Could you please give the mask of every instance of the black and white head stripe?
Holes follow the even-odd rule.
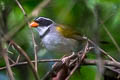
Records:
[[[48,26],[52,24],[53,22],[51,19],[42,17],[37,17],[39,18],[35,18],[34,21],[38,23],[39,23],[40,26]]]

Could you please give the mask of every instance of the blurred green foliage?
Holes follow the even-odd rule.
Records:
[[[120,0],[51,0],[51,1],[42,11],[39,15],[40,16],[48,17],[58,23],[67,25],[68,26],[69,26],[75,30],[78,31],[84,35],[88,36],[91,39],[98,38],[99,41],[103,40],[109,42],[109,44],[101,44],[100,46],[116,59],[119,61],[120,61],[119,55],[120,57],[120,52],[118,52],[115,46],[111,40],[108,35],[105,31],[102,26],[104,26],[99,22],[103,20],[104,24],[110,32],[115,40],[116,40],[117,44],[120,45],[120,39],[119,34],[120,36]],[[7,24],[8,32],[12,31],[15,28],[19,27],[20,23],[21,25],[23,21],[25,22],[24,16],[17,4],[16,4],[14,0],[0,0],[0,12],[2,9],[2,7],[8,8],[10,10],[8,14],[7,20]],[[32,59],[34,59],[33,55],[33,45],[30,31],[27,25],[27,23],[20,31],[15,33],[15,35],[12,39],[24,49]],[[71,77],[71,80],[95,80],[97,69],[96,71],[96,67],[87,66],[82,66],[78,72],[74,72],[76,73]],[[30,69],[25,65],[26,66],[15,68],[13,68],[14,75],[16,79],[17,80],[34,80],[33,75]],[[40,3],[43,1],[41,0],[19,0],[22,5],[27,13],[29,15],[34,8]],[[52,54],[45,53],[47,52],[43,50],[40,45],[40,38],[37,36],[39,36],[34,30],[36,42],[39,46],[41,51],[39,51],[38,56],[39,54],[39,59],[42,58],[57,58]],[[43,77],[45,73],[49,70],[50,70],[51,66],[54,63],[39,63],[39,71],[40,77]],[[9,55],[13,58],[11,59],[16,59],[18,54],[19,53],[15,51],[14,48],[10,47],[9,50],[14,53]],[[0,72],[0,80],[2,79],[3,80],[2,77],[7,78],[6,76],[3,76],[3,72],[1,70]],[[94,53],[91,54],[88,55],[88,58],[95,58]],[[0,60],[0,66],[2,66],[4,65],[4,61],[2,60]],[[21,61],[24,61],[24,58],[21,58]],[[3,79],[6,80],[8,79]]]

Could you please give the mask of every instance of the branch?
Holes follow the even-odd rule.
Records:
[[[13,41],[11,41],[11,45],[13,45],[16,50],[22,55],[25,57],[31,68],[36,79],[37,80],[39,80],[39,76],[35,69],[34,70],[34,65],[31,61],[29,57],[25,51],[18,45]]]
[[[8,73],[10,80],[15,80],[15,78],[14,78],[12,70],[9,62],[7,52],[7,48],[3,48],[5,49],[2,49],[2,55],[5,61],[7,70],[8,70]]]
[[[102,24],[105,31],[108,35],[117,49],[120,54],[120,48],[118,44],[114,38],[105,25],[101,20],[101,24]]]
[[[113,61],[107,60],[103,60],[105,66],[112,66],[118,68],[120,68],[120,63],[116,63]],[[83,61],[83,65],[96,65],[97,64],[97,60],[92,60],[86,59]]]
[[[99,51],[100,49],[100,53],[101,52],[110,59],[115,62],[118,63],[118,61],[117,61],[113,58],[111,57],[113,56],[111,56],[101,48],[92,41],[92,40],[86,38],[88,37],[82,37],[87,40],[88,40],[88,42],[95,46]]]
[[[62,62],[61,59],[44,59],[42,60],[38,60],[39,63],[52,62]],[[28,61],[24,61],[26,62],[20,62],[9,65],[12,67],[15,67],[24,65],[28,65],[29,64]],[[5,70],[6,69],[6,65],[5,67],[0,67],[0,70]],[[30,61],[33,63],[35,63],[35,61]]]
[[[114,62],[109,60],[103,60],[105,66],[112,66],[118,68],[120,68],[120,64]],[[97,64],[97,60],[86,59],[82,62],[82,66],[91,65],[96,65]],[[42,63],[51,62],[62,62],[61,59],[44,59],[42,60],[38,60],[38,63]],[[26,65],[30,64],[26,61],[24,62],[20,62],[13,64],[10,65],[10,67],[17,67],[25,65]],[[5,70],[6,69],[6,65],[5,67],[0,67],[0,70]],[[36,61],[31,61],[33,63]],[[71,62],[73,62],[72,59]]]

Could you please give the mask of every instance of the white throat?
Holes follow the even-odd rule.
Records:
[[[35,29],[38,31],[40,36],[42,36],[47,32],[50,27],[51,26],[46,27],[39,27]]]

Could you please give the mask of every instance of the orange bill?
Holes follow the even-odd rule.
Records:
[[[38,27],[40,25],[36,22],[34,21],[30,23],[30,26],[33,27]]]

